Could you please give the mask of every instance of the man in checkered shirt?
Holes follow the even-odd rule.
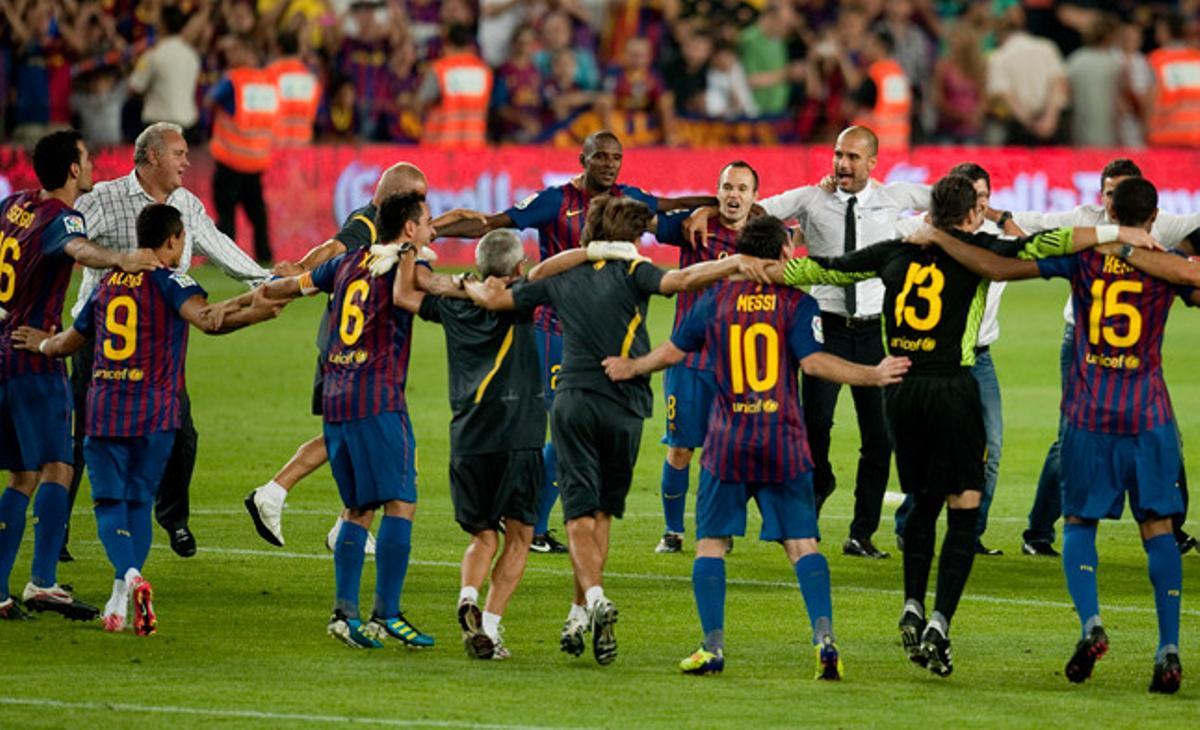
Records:
[[[182,212],[185,231],[184,251],[177,272],[184,273],[190,268],[193,255],[203,255],[231,277],[253,287],[271,276],[229,238],[218,230],[198,197],[183,186],[182,175],[189,165],[188,148],[179,125],[158,122],[144,129],[135,142],[133,171],[127,176],[96,184],[91,192],[79,198],[75,208],[84,215],[91,240],[101,246],[122,252],[137,248],[136,218],[144,207],[154,202],[170,204]],[[182,395],[182,424],[156,497],[155,519],[169,534],[172,548],[183,558],[195,555],[195,540],[188,526],[189,508],[188,490],[196,456],[197,435],[191,417],[189,399],[185,390]],[[72,504],[83,472],[82,445],[86,395],[92,372],[92,348],[89,343],[73,355],[71,376],[75,406],[75,474],[71,487]],[[76,317],[107,270],[85,268],[77,299],[71,313]],[[64,544],[64,559],[70,559]]]

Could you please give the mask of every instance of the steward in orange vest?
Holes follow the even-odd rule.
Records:
[[[422,101],[433,102],[436,98],[436,104],[426,116],[421,144],[449,148],[477,149],[486,146],[488,109],[493,83],[493,72],[473,49],[471,31],[466,26],[454,25],[449,28],[445,55],[431,63],[431,74],[421,92]],[[432,89],[436,82],[436,94]]]
[[[871,128],[878,137],[880,149],[897,150],[906,150],[910,147],[912,99],[910,82],[897,62],[891,58],[892,42],[890,34],[877,33],[870,36],[864,49],[863,56],[868,65],[867,73],[874,88],[874,102],[869,112],[859,114],[851,124]]]
[[[1186,29],[1182,23],[1161,22],[1159,31],[1167,36],[1164,46],[1150,53],[1147,59],[1155,74],[1155,87],[1150,105],[1150,118],[1147,127],[1147,143],[1155,146],[1200,147],[1200,51],[1186,44]]]
[[[279,50],[284,56],[269,64],[266,70],[275,80],[279,103],[279,111],[276,122],[275,141],[278,146],[300,146],[310,144],[313,138],[313,129],[318,110],[322,88],[317,76],[298,58],[299,44],[296,34],[284,31],[278,38]]]

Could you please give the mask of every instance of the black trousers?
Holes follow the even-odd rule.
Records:
[[[181,425],[177,432],[172,451],[155,499],[155,519],[169,533],[180,527],[187,527],[190,514],[189,488],[196,458],[198,436],[191,417],[189,397],[185,389],[181,394]],[[89,339],[71,358],[71,381],[74,405],[74,471],[70,488],[70,500],[72,508],[84,471],[83,440],[85,435],[87,393],[92,374],[93,341]]]
[[[870,538],[879,526],[884,493],[888,482],[892,447],[884,416],[882,389],[873,387],[852,387],[851,391],[857,416],[861,442],[856,478],[854,516],[849,529],[849,537],[861,540]],[[801,387],[807,434],[814,464],[813,480],[818,510],[837,486],[829,460],[829,454],[833,419],[841,384],[805,375]],[[884,358],[880,320],[849,320],[843,316],[823,311],[824,351],[856,363],[876,365]]]
[[[269,238],[268,222],[262,187],[262,174],[238,172],[216,161],[213,183],[214,202],[217,212],[217,228],[231,238],[236,238],[236,207],[240,204],[254,230],[254,255],[259,262],[268,262],[273,259]]]

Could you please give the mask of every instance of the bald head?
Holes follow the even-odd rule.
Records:
[[[418,193],[424,196],[427,192],[427,181],[423,172],[413,164],[406,162],[397,162],[384,171],[379,180],[372,201],[377,207],[385,199],[393,195],[405,195],[411,193]]]
[[[849,141],[865,144],[868,152],[872,157],[878,154],[878,139],[875,133],[869,128],[862,126],[851,126],[842,131],[838,137],[838,142]]]

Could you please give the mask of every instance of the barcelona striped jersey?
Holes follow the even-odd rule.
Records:
[[[781,483],[811,469],[811,460],[798,389],[799,361],[822,349],[821,320],[817,301],[800,290],[745,281],[719,282],[703,294],[672,333],[671,341],[684,352],[697,352],[706,347],[713,357],[717,387],[716,399],[709,416],[702,457],[702,466],[722,481],[748,483]]]
[[[537,228],[539,236],[539,259],[544,260],[556,254],[579,246],[582,232],[590,201],[593,196],[579,186],[574,180],[565,184],[547,188],[518,203],[504,212],[518,229]],[[616,183],[606,194],[614,196],[627,196],[645,203],[655,213],[658,208],[658,198],[636,187]],[[562,328],[552,307],[540,307],[534,314],[535,325],[541,329],[561,334]]]
[[[163,268],[134,274],[116,271],[106,274],[85,305],[73,326],[84,336],[94,337],[92,381],[88,389],[86,435],[101,437],[132,437],[179,428],[181,423],[180,394],[184,391],[188,325],[179,312],[185,302],[195,296],[206,297],[206,292],[190,277]]]
[[[45,330],[61,329],[61,313],[74,262],[64,249],[75,238],[87,238],[84,216],[54,197],[42,199],[39,190],[23,190],[0,201],[0,305],[8,313],[0,324],[0,379],[36,373],[66,373],[64,362],[26,351],[13,349],[11,339],[12,331],[23,325]]]
[[[323,372],[323,409],[325,421],[334,423],[365,418],[387,412],[404,411],[406,407],[404,392],[409,362],[413,316],[408,312],[392,304],[393,283],[398,267],[381,276],[372,276],[368,268],[373,257],[368,249],[359,249],[338,256],[320,265],[311,274],[311,288],[331,294],[332,304],[328,325],[328,343],[324,351]],[[302,276],[302,286],[308,288],[308,284]]]
[[[1037,263],[1042,276],[1068,278],[1076,321],[1071,360],[1063,393],[1062,412],[1072,426],[1090,432],[1129,435],[1157,428],[1173,420],[1173,413],[1162,370],[1161,346],[1168,313],[1175,296],[1190,297],[1191,289],[1177,287],[1138,271],[1119,258],[1088,250],[1072,256],[1043,259]]]

